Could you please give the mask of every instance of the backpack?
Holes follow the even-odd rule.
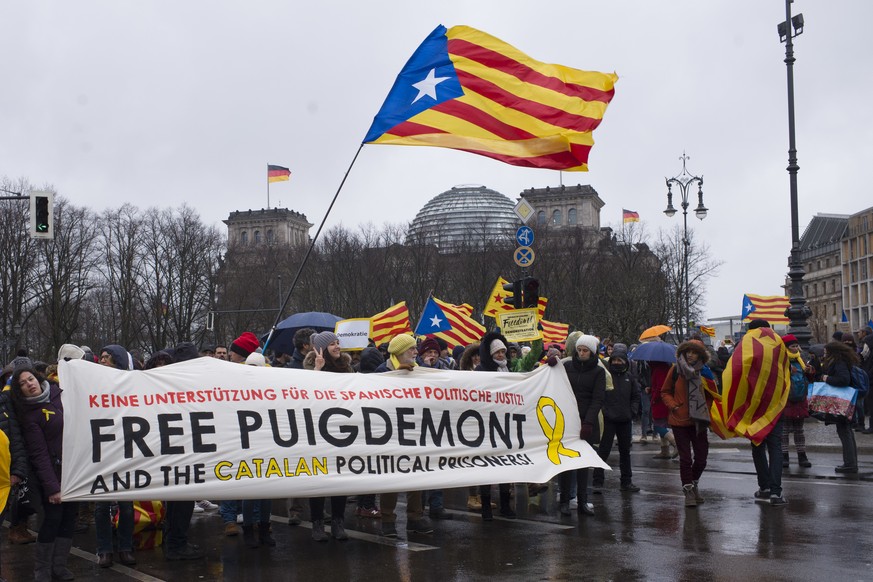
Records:
[[[851,369],[851,386],[858,390],[858,397],[864,397],[869,390],[869,376],[860,366],[854,365]]]
[[[801,402],[808,396],[808,379],[800,366],[791,365],[790,382],[790,388],[788,396],[788,402],[793,403]]]

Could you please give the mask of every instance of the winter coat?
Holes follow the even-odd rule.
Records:
[[[669,410],[661,398],[661,391],[665,381],[671,369],[671,365],[667,363],[654,361],[649,361],[651,396],[651,411],[653,419],[666,419],[669,415]]]
[[[685,427],[694,426],[695,421],[691,418],[688,401],[688,380],[678,370],[677,365],[672,365],[669,370],[660,390],[660,397],[668,412],[668,422],[669,426]],[[696,342],[689,341],[681,344],[677,349],[677,360],[689,351],[694,351],[698,356],[701,362],[706,365],[709,359],[709,352],[701,345]],[[701,371],[701,389],[704,393],[708,407],[712,405],[713,397],[704,386],[702,369]]]
[[[120,345],[111,344],[106,346],[101,350],[109,353],[112,358],[114,366],[118,369],[123,370],[129,370],[133,369],[132,364],[132,359],[127,351]]]
[[[0,429],[8,436],[11,460],[10,473],[26,480],[28,474],[28,456],[25,442],[21,432],[16,411],[13,404],[11,390],[7,388],[0,393]]]
[[[826,366],[823,372],[823,377],[827,375],[826,383],[835,387],[846,387],[851,385],[851,368],[846,362],[839,360],[832,362]]]
[[[287,365],[287,367],[297,369],[305,369],[303,364],[305,357],[299,350],[295,348],[291,359]]]
[[[606,389],[606,372],[599,364],[596,355],[584,362],[579,360],[575,352],[572,359],[564,364],[564,367],[577,402],[578,411],[583,424],[587,423],[597,427],[598,423],[597,418],[603,406]]]
[[[374,347],[366,347],[361,353],[360,361],[357,366],[357,371],[361,373],[373,373],[385,362],[380,351]]]
[[[340,353],[339,361],[334,364],[325,350],[325,362],[324,367],[319,371],[345,373],[354,373],[351,357],[346,353]],[[315,360],[317,353],[313,350],[308,353],[304,359],[303,364],[303,368],[309,370],[315,370]]]
[[[639,384],[635,377],[628,371],[621,373],[612,372],[614,389],[605,391],[603,407],[603,415],[605,420],[611,422],[629,422],[640,412],[641,397]]]
[[[482,371],[495,372],[499,369],[490,352],[490,346],[493,341],[499,339],[504,345],[509,346],[506,339],[500,332],[492,331],[485,334],[481,340],[479,348],[480,362],[476,368],[476,371]],[[507,366],[510,371],[509,364],[507,360]]]
[[[473,370],[475,367],[472,363],[474,355],[478,355],[480,346],[480,342],[476,342],[471,344],[465,348],[459,362],[459,370]]]
[[[61,395],[62,391],[57,384],[43,383],[50,391],[50,399],[43,403],[27,403],[22,399],[18,403],[21,414],[19,419],[31,465],[40,483],[43,493],[47,497],[60,492],[60,486],[64,422]]]

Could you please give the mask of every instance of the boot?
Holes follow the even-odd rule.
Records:
[[[676,445],[675,437],[672,431],[671,431],[666,434],[666,439],[670,447],[674,450],[669,454],[669,458],[674,459],[678,457],[679,455],[678,449]]]
[[[325,542],[329,540],[328,536],[325,532],[324,527],[324,520],[317,520],[312,522],[312,527],[311,536],[314,541],[321,542]]]
[[[660,437],[660,452],[656,455],[652,458],[659,459],[670,459],[669,440],[665,437]]]
[[[685,498],[685,507],[697,507],[697,501],[694,492],[694,488],[693,484],[687,484],[683,485],[683,489]]]
[[[480,495],[481,501],[481,512],[483,521],[493,521],[493,514],[490,495]]]
[[[36,537],[29,533],[26,522],[22,522],[14,526],[10,527],[8,537],[10,544],[17,544],[22,545],[32,543],[36,541]]]
[[[35,554],[34,575],[35,582],[51,582],[52,578],[52,559],[55,543],[43,543],[37,542]]]
[[[349,537],[344,527],[344,522],[341,518],[339,519],[333,519],[331,523],[331,532],[334,538],[339,541],[345,541],[349,539]]]
[[[480,499],[479,495],[469,495],[467,502],[467,509],[471,511],[481,511],[482,507],[481,499]]]
[[[276,545],[276,540],[272,537],[270,523],[259,523],[258,526],[259,539],[260,545],[264,546],[268,546],[272,547]]]
[[[254,533],[254,525],[242,525],[243,537],[243,541],[246,546],[250,548],[257,548],[259,545]]]
[[[67,561],[72,545],[72,539],[59,537],[55,541],[52,556],[52,562],[51,573],[53,578],[60,580],[74,580],[75,576],[67,567]]]
[[[798,452],[798,463],[800,467],[807,468],[811,467],[812,465],[807,456],[805,452]]]
[[[782,466],[784,468],[788,468],[790,465],[789,453],[787,452],[783,452],[782,455],[783,455]]]
[[[692,483],[693,487],[692,488],[695,500],[698,505],[702,504],[706,501],[699,492],[698,481],[694,480]]]
[[[510,519],[516,519],[517,515],[510,506],[510,490],[501,489],[499,493],[500,507],[500,515],[505,518]]]

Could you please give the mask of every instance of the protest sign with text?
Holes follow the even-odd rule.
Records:
[[[537,309],[520,309],[498,313],[497,316],[499,326],[502,334],[506,337],[508,341],[515,342],[536,340],[542,337],[538,327],[538,320]]]

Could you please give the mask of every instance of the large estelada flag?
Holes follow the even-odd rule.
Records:
[[[766,296],[750,294],[745,294],[743,299],[742,312],[742,321],[750,321],[756,319],[762,319],[768,321],[771,325],[778,324],[788,324],[789,320],[784,311],[789,307],[789,298],[786,296]]]
[[[381,312],[374,315],[370,318],[372,322],[372,339],[376,345],[389,341],[396,335],[403,333],[409,333],[412,331],[408,308],[405,301],[402,301]]]
[[[289,169],[281,166],[275,165],[268,165],[268,181],[269,183],[281,181],[289,181],[291,173]]]
[[[746,333],[733,352],[722,375],[722,394],[720,419],[730,433],[746,437],[756,444],[760,444],[777,423],[786,404],[790,387],[790,377],[788,351],[780,337],[770,328],[757,328]]]
[[[473,307],[468,304],[455,305],[433,297],[432,299],[446,317],[451,325],[451,329],[446,331],[432,334],[445,340],[450,349],[458,345],[466,346],[481,339],[485,332],[484,326],[472,318]]]
[[[403,68],[363,141],[378,144],[433,146],[462,150],[496,159],[512,165],[570,171],[587,171],[588,156],[593,144],[592,133],[599,124],[614,93],[614,85],[618,77],[613,73],[589,72],[537,61],[497,38],[468,26],[455,26],[449,29],[439,25],[421,44]]]
[[[504,300],[511,294],[502,287],[509,282],[499,276],[494,286],[482,314],[496,319],[498,313],[514,310],[514,306]],[[539,320],[543,318],[548,301],[548,297],[539,296],[537,308]]]

